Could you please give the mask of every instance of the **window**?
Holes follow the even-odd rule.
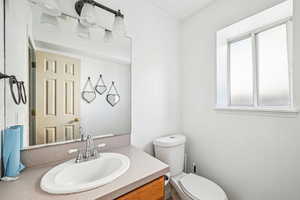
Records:
[[[284,24],[265,31],[257,34],[257,58],[258,67],[257,71],[258,77],[258,98],[259,96],[258,104],[262,106],[285,106],[290,105],[291,98],[290,94],[289,71],[288,55],[287,26],[288,25]]]
[[[251,38],[247,38],[242,40],[235,42],[229,44],[230,51],[229,49],[230,59],[229,57],[230,63],[230,76],[229,74],[230,80],[230,104],[235,105],[253,105],[253,81],[254,83],[253,76],[253,67],[252,43]]]
[[[228,62],[229,72],[228,78],[229,84],[229,94],[230,98],[229,103],[230,106],[272,107],[283,106],[289,107],[291,104],[290,80],[288,54],[288,28],[287,28],[289,20],[287,21],[254,31],[247,34],[236,39],[229,40],[228,43],[229,64]]]
[[[297,113],[293,102],[292,43],[293,36],[292,31],[293,5],[292,1],[288,0],[271,8],[217,31],[217,57],[216,80],[216,109],[256,111],[276,111],[282,113]]]

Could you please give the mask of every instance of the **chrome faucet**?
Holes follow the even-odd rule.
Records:
[[[80,133],[81,137],[81,142],[84,143],[84,148],[80,149],[71,149],[67,152],[70,154],[77,152],[78,153],[75,160],[75,163],[79,163],[99,158],[100,156],[98,149],[106,146],[106,144],[100,144],[95,147],[93,139],[91,135],[84,136],[86,135],[82,133]],[[82,132],[82,129],[81,130]]]
[[[85,148],[83,154],[83,158],[86,160],[88,160],[92,158],[98,158],[99,155],[97,150],[94,145],[94,142],[91,136],[89,135],[88,134],[85,140]]]

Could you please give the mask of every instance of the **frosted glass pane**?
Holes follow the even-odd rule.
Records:
[[[289,93],[289,77],[288,62],[287,43],[287,39],[286,24],[279,26],[263,32],[257,35],[258,53],[258,72],[259,94],[259,104],[263,106],[285,106],[289,105],[290,100]]]
[[[239,41],[230,44],[230,81],[231,103],[233,105],[253,105],[253,74],[252,51],[252,45],[251,38],[250,38]]]

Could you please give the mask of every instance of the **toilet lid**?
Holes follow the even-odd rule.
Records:
[[[226,200],[227,198],[225,192],[215,183],[203,177],[193,174],[188,174],[179,180],[179,182],[180,186],[185,193],[193,199],[196,200]]]

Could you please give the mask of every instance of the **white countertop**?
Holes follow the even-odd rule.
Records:
[[[139,149],[132,146],[128,146],[116,149],[113,149],[107,152],[114,152],[123,154],[129,157],[131,162],[130,167],[127,172],[112,182],[103,186],[94,189],[89,191],[78,193],[63,195],[55,195],[49,194],[41,190],[39,186],[41,177],[50,169],[54,166],[53,164],[45,166],[29,168],[23,171],[19,180],[12,182],[0,182],[0,199],[3,200],[97,200],[110,200],[116,198],[133,190],[165,174],[169,171],[168,166],[160,161]]]

